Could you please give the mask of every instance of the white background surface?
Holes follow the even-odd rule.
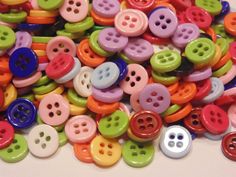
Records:
[[[55,155],[47,159],[38,159],[34,157],[29,153],[25,159],[15,164],[10,164],[0,161],[0,177],[96,177],[116,177],[120,176],[129,177],[164,177],[168,176],[175,177],[179,176],[180,177],[236,177],[236,163],[225,158],[221,151],[220,144],[221,141],[211,141],[205,138],[198,138],[193,141],[193,146],[191,152],[184,159],[175,160],[168,158],[161,153],[157,145],[154,160],[151,164],[144,168],[139,169],[130,167],[124,163],[122,159],[114,166],[109,168],[100,168],[93,164],[89,164],[83,163],[77,160],[74,155],[72,146],[68,144],[59,149]],[[228,0],[235,9],[236,9],[236,0]]]

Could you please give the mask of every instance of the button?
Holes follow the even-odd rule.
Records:
[[[197,25],[200,29],[206,29],[210,27],[212,22],[212,18],[210,14],[205,10],[199,7],[193,6],[188,8],[187,7],[186,13],[186,17],[188,21],[192,23]]]
[[[220,14],[217,15],[216,18],[222,18],[226,16],[230,11],[230,3],[226,1],[221,1],[222,9],[220,13]]]
[[[157,8],[149,17],[149,27],[151,32],[156,36],[162,38],[167,38],[173,35],[178,25],[178,20],[174,12],[172,11],[168,8]]]
[[[133,110],[136,112],[140,111],[142,108],[140,104],[139,98],[140,92],[139,90],[138,92],[136,92],[132,94],[131,93],[130,100],[130,104]]]
[[[148,81],[148,75],[146,70],[141,65],[137,64],[129,64],[128,67],[128,72],[125,79],[121,81],[120,86],[126,94],[131,94],[138,91],[142,90],[146,85]]]
[[[226,134],[222,140],[221,147],[223,148],[221,148],[224,155],[231,160],[236,161],[236,132],[233,132]]]
[[[216,43],[220,48],[221,53],[221,57],[224,56],[225,56],[229,49],[229,44],[226,39],[222,38],[218,38],[216,41]]]
[[[78,22],[83,20],[88,14],[89,7],[89,3],[88,0],[65,0],[63,5],[61,6],[59,10],[60,14],[63,18],[69,22]]]
[[[101,0],[95,0],[93,1],[92,2],[92,8],[94,12],[98,15],[102,17],[108,18],[112,18],[116,16],[115,15],[120,11],[120,5],[119,1],[115,1]]]
[[[92,68],[85,66],[83,66],[80,70],[80,71],[75,77],[73,80],[73,85],[75,90],[79,95],[83,97],[87,97],[91,95],[92,93],[92,89],[91,80],[92,74],[94,70]]]
[[[38,0],[37,2],[39,7],[45,10],[50,11],[55,10],[61,7],[62,6],[64,1],[62,0]]]
[[[101,48],[109,52],[119,52],[125,48],[128,42],[128,37],[124,36],[123,36],[120,34],[118,32],[115,28],[106,28],[102,30],[101,30],[100,34],[99,32],[98,42]]]
[[[4,103],[2,107],[1,106],[1,111],[4,110],[6,110],[12,101],[13,102],[17,97],[17,91],[15,87],[11,84],[10,84],[5,88],[4,93]]]
[[[180,109],[181,111],[182,106],[180,105],[174,104],[172,105],[165,111],[161,114],[162,116],[162,117],[171,115],[179,111]]]
[[[98,15],[94,12],[93,7],[90,12],[90,14],[94,21],[97,25],[106,26],[114,26],[114,18],[105,18]],[[96,31],[95,29],[94,31]]]
[[[24,11],[11,11],[7,13],[0,13],[0,20],[7,23],[19,23],[24,22],[27,15],[28,14]]]
[[[133,141],[127,140],[122,147],[122,156],[125,162],[129,165],[133,167],[142,167],[146,166],[151,163],[154,157],[155,152],[154,147],[152,143],[137,143]]]
[[[188,9],[187,8],[192,6],[192,1],[190,0],[183,0],[185,1],[181,0],[171,0],[171,4],[176,8],[181,11]]]
[[[67,97],[70,102],[77,106],[84,107],[86,107],[87,101],[87,99],[83,97],[81,97],[76,93],[74,89],[68,89],[67,93]]]
[[[99,123],[98,127],[99,131],[103,137],[108,138],[116,138],[122,135],[127,131],[129,124],[129,118],[127,114],[125,112],[117,110],[118,111],[116,111],[110,115],[102,118],[99,122]]]
[[[232,42],[231,44],[230,42],[230,46],[229,51],[233,61],[236,61],[236,42]]]
[[[127,44],[123,51],[126,56],[130,59],[136,62],[143,62],[147,60],[153,55],[154,51],[153,47],[150,42],[146,41],[146,40],[139,38],[135,38],[133,39],[129,39],[128,46]]]
[[[35,73],[29,77],[25,78],[16,78],[18,77],[13,78],[12,83],[13,83],[15,87],[20,88],[29,86],[34,84],[35,83],[41,78],[42,74],[41,72],[37,72]]]
[[[38,60],[37,56],[34,52],[34,51],[30,49],[25,47],[22,47],[15,50],[10,57],[9,64],[10,69],[13,75],[17,77],[27,77],[31,75],[37,71],[38,65]]]
[[[1,3],[0,6],[0,13],[5,13],[9,12],[9,6]]]
[[[169,38],[160,38],[156,36],[155,36],[148,30],[142,35],[143,39],[148,40],[150,43],[158,45],[167,44],[171,41],[170,40]]]
[[[221,2],[220,2],[217,0],[199,0],[195,2],[195,4],[196,6],[201,8],[205,10],[213,16],[220,14],[220,13],[222,9],[222,7]]]
[[[16,39],[16,37],[14,31],[10,28],[6,26],[0,25],[0,42],[1,40],[0,46],[0,50],[3,50],[11,48],[15,43]]]
[[[206,67],[208,68],[204,68],[200,70],[197,70],[192,73],[186,77],[185,78],[186,81],[191,82],[195,82],[204,80],[210,77],[211,77],[212,73],[212,71],[210,67]]]
[[[47,54],[47,55],[49,59],[50,60],[54,59],[59,53],[62,54],[68,54],[72,56],[73,58],[76,54],[76,48],[75,44],[70,38],[62,36],[58,36],[53,38],[48,42],[46,50]]]
[[[194,24],[190,23],[183,23],[178,26],[177,29],[172,37],[172,42],[173,40],[174,45],[180,48],[184,48],[188,43],[198,38],[199,36],[200,35],[198,26]]]
[[[22,98],[17,98],[19,99],[14,100],[9,106],[7,110],[7,118],[10,124],[12,124],[12,126],[18,129],[22,129],[30,127],[35,123],[36,119],[37,110],[36,109],[32,102],[26,99]]]
[[[38,125],[33,128],[30,132],[28,136],[28,144],[30,152],[34,155],[41,158],[48,157],[54,154],[57,150],[59,146],[59,139],[57,131],[52,127],[48,125],[42,124],[43,125]]]
[[[85,31],[88,30],[94,26],[94,22],[92,17],[86,17],[84,20],[76,23],[66,23],[65,26],[65,31],[67,32],[74,33],[78,33],[79,35],[79,32],[81,37]],[[77,38],[79,38],[78,36]]]
[[[119,58],[116,59],[112,61],[118,66],[119,70],[120,71],[119,76],[117,80],[114,84],[114,86],[119,84],[122,80],[124,80],[128,72],[127,64],[123,59]]]
[[[225,111],[223,110],[219,107],[215,105],[206,105],[208,106],[204,106],[204,107],[202,110],[202,114],[201,119],[202,117],[201,121],[204,126],[210,133],[215,134],[220,134],[226,131],[229,126],[229,119]]]
[[[230,123],[228,129],[224,132],[220,134],[213,134],[209,132],[205,132],[204,135],[204,137],[208,138],[209,140],[218,141],[222,140],[223,137],[228,133],[232,132],[231,126]]]
[[[149,12],[155,5],[155,0],[141,1],[143,0],[127,0],[126,2],[129,8],[137,9],[145,13]]]
[[[196,82],[197,92],[194,98],[194,100],[199,100],[199,101],[201,100],[209,94],[211,90],[211,81],[209,78],[198,82]]]
[[[155,84],[150,84],[144,87],[144,88],[140,93],[139,98],[141,107],[145,110],[154,111],[152,112],[158,113],[158,114],[163,112],[169,107],[170,103],[170,95],[168,89],[164,86],[163,85],[154,83]]]
[[[49,78],[54,79],[58,79],[65,75],[65,74],[69,73],[74,66],[76,64],[74,64],[75,62],[73,57],[67,54],[59,54],[47,65],[46,69],[46,73]]]
[[[96,136],[92,141],[90,145],[90,148],[93,160],[94,160],[94,162],[100,166],[102,166],[106,167],[111,166],[118,162],[121,157],[121,146],[116,140],[110,139],[106,139],[101,136]]]
[[[119,69],[116,64],[115,64],[111,62],[107,62],[98,66],[93,72],[91,78],[91,82],[93,86],[99,89],[104,89],[108,88],[114,84],[117,80],[119,76]]]
[[[7,5],[17,5],[22,4],[28,1],[26,0],[17,0],[19,1],[11,0],[2,0],[1,3]]]
[[[90,151],[90,143],[85,143],[87,144],[75,144],[73,145],[74,153],[77,159],[83,162],[88,163],[93,163],[93,161]]]
[[[156,44],[153,45],[154,51],[154,53],[157,53],[165,50],[169,50],[174,51],[180,54],[181,54],[181,53],[180,49],[179,49],[172,44],[170,42],[169,44],[155,45]]]
[[[163,153],[167,156],[171,158],[176,158],[174,159],[182,158],[188,154],[190,152],[192,144],[192,139],[190,134],[188,130],[183,127],[179,126],[169,126],[162,135],[160,142],[160,147]]]
[[[133,134],[138,137],[141,138],[155,138],[159,133],[162,127],[162,121],[159,115],[154,112],[150,111],[139,111],[132,116],[130,122],[130,128]]]
[[[236,115],[235,117],[236,111],[236,104],[232,104],[229,108],[228,110],[228,114],[230,121],[232,125],[232,126],[236,128]]]
[[[66,121],[69,117],[69,104],[61,95],[55,94],[49,94],[42,99],[39,105],[38,111],[40,116],[45,123],[49,125],[55,126],[60,125]]]
[[[28,148],[26,139],[22,135],[18,134],[15,134],[14,139],[11,145],[5,148],[0,150],[0,158],[4,161],[10,163],[14,163],[18,162],[22,160],[27,156],[28,152]]]
[[[12,126],[6,121],[0,121],[0,149],[6,148],[8,146],[13,142],[14,136],[14,130]]]
[[[4,104],[4,93],[2,88],[0,86],[0,109]]]
[[[115,87],[110,89],[102,90],[97,89],[93,87],[92,90],[92,95],[96,100],[106,103],[112,103],[119,102],[123,97],[123,90],[119,87]]]
[[[76,116],[69,119],[66,124],[65,127],[65,132],[69,140],[74,143],[84,143],[88,142],[94,138],[96,134],[96,124],[94,120],[90,117],[85,115],[79,115],[81,116]]]

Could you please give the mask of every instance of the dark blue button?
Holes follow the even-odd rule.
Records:
[[[119,76],[117,80],[114,85],[118,85],[126,76],[128,72],[127,63],[126,65],[125,61],[119,58],[117,58],[117,59],[113,61],[118,67],[120,72]]]
[[[22,78],[27,77],[31,75],[37,71],[38,65],[38,60],[37,56],[34,52],[34,51],[28,48],[19,48],[14,51],[10,57],[9,64],[10,69],[13,75],[17,77],[21,77]]]
[[[27,128],[33,125],[33,124],[36,120],[37,110],[36,108],[31,101],[28,100],[23,98],[19,98],[15,100],[9,105],[9,106],[7,110],[7,118],[10,124],[16,128],[21,129]]]
[[[43,25],[39,24],[31,24],[25,23],[21,23],[19,24],[18,24],[17,28],[21,30],[22,31],[38,31],[42,29]]]
[[[224,90],[228,90],[232,88],[236,87],[236,77],[228,83],[224,85]]]
[[[222,18],[227,15],[230,11],[230,6],[229,2],[225,1],[222,1],[221,4],[222,4],[222,8],[221,13],[216,16],[215,18]]]

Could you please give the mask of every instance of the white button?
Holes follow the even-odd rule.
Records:
[[[181,158],[188,154],[191,148],[192,142],[191,136],[188,130],[183,127],[179,126],[169,126],[162,135],[160,142],[160,147],[163,153],[167,156],[171,158]]]
[[[57,131],[52,127],[48,125],[44,124],[36,126],[30,131],[28,139],[28,145],[30,152],[34,155],[38,157],[48,157],[55,153],[57,150],[59,146],[59,139]]]

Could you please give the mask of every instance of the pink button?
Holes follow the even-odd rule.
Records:
[[[141,109],[142,111],[142,108],[140,104],[139,98],[140,92],[137,92],[133,93],[130,97],[130,102],[132,109],[136,112],[140,111]]]
[[[231,125],[236,128],[236,104],[232,104],[228,110],[228,115],[231,122]]]
[[[224,75],[219,78],[223,83],[224,85],[228,83],[233,79],[234,79],[234,78],[236,75],[236,67],[234,64],[231,69]]]
[[[88,0],[65,0],[63,5],[61,6],[59,10],[60,14],[63,18],[69,22],[79,22],[83,20],[88,14],[89,6]]]
[[[128,72],[125,79],[121,81],[120,86],[122,88],[124,92],[128,94],[132,94],[141,90],[145,87],[148,82],[148,75],[146,70],[145,69],[145,68],[138,64],[129,64],[128,67]]]
[[[35,83],[41,78],[42,74],[41,72],[37,72],[31,76],[27,78],[15,78],[12,80],[12,84],[13,83],[15,87],[20,88],[29,86],[34,84]]]
[[[43,122],[49,125],[55,126],[63,124],[68,118],[70,113],[69,104],[63,97],[63,96],[56,94],[49,94],[42,99],[39,105],[38,112]]]
[[[62,36],[57,36],[50,40],[48,44],[46,49],[47,55],[49,59],[50,60],[51,60],[60,53],[68,54],[72,56],[73,58],[76,54],[76,47],[74,43],[70,38]]]
[[[96,134],[96,124],[94,120],[90,117],[86,115],[79,115],[81,116],[76,116],[72,117],[69,121],[68,120],[65,126],[65,132],[69,140],[74,143],[84,143],[88,142],[94,138]]]

